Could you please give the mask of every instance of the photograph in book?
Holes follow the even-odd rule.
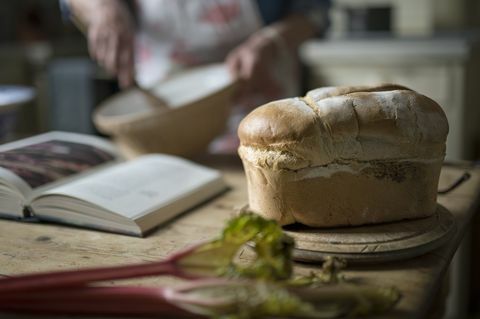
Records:
[[[97,147],[69,141],[52,140],[2,152],[0,152],[0,166],[12,172],[21,178],[33,189],[69,176],[83,172],[110,161],[115,160],[113,155]]]

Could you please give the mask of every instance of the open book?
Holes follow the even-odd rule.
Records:
[[[79,134],[59,132],[52,132],[0,146],[0,217],[38,221],[42,220],[133,235],[142,236],[151,229],[219,193],[227,188],[219,172],[178,157],[160,154],[147,155],[127,162],[122,162],[113,145],[101,138]]]

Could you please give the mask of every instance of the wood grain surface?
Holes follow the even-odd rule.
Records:
[[[350,263],[372,263],[401,260],[418,256],[435,249],[447,242],[454,235],[456,226],[454,217],[447,209],[438,204],[436,213],[429,217],[381,224],[352,227],[326,228],[311,228],[300,225],[293,225],[285,228],[286,232],[295,239],[296,246],[294,250],[294,256],[295,260],[307,262],[322,262],[326,256],[334,256],[346,259]]]

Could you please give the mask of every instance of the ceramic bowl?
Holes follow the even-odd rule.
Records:
[[[168,104],[167,108],[153,105],[151,100],[139,89],[130,89],[117,94],[108,99],[99,106],[94,114],[94,123],[101,132],[111,135],[125,155],[130,158],[147,153],[165,153],[183,156],[189,156],[202,151],[207,147],[209,143],[225,129],[231,106],[231,99],[234,88],[234,81],[224,64],[214,64],[187,70],[170,77],[153,88],[151,92],[160,97]]]

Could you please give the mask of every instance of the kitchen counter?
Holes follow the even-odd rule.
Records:
[[[240,164],[231,165],[229,161],[209,160],[209,164],[222,170],[228,183],[231,187],[230,191],[187,213],[160,228],[145,238],[136,238],[119,235],[55,225],[24,223],[4,220],[0,220],[0,276],[9,276],[32,272],[124,264],[159,260],[174,251],[199,240],[211,238],[217,235],[223,226],[225,221],[247,203],[246,181]],[[480,169],[457,166],[444,166],[441,176],[440,188],[444,189],[460,177],[467,170],[473,175],[470,179],[448,194],[439,196],[439,203],[445,206],[454,215],[457,222],[457,231],[452,240],[442,247],[419,257],[398,262],[350,267],[344,272],[346,276],[366,284],[389,286],[395,286],[401,291],[402,299],[391,312],[384,316],[390,318],[425,318],[428,313],[433,318],[436,313],[441,313],[446,291],[444,285],[449,264],[479,204],[480,182]],[[129,283],[156,285],[173,283],[175,279],[167,278],[149,278],[138,280],[128,280]],[[316,265],[298,264],[294,267],[297,273],[308,273],[312,270],[318,269]],[[19,315],[11,318],[30,318],[29,316]],[[245,258],[250,254],[239,254]]]

